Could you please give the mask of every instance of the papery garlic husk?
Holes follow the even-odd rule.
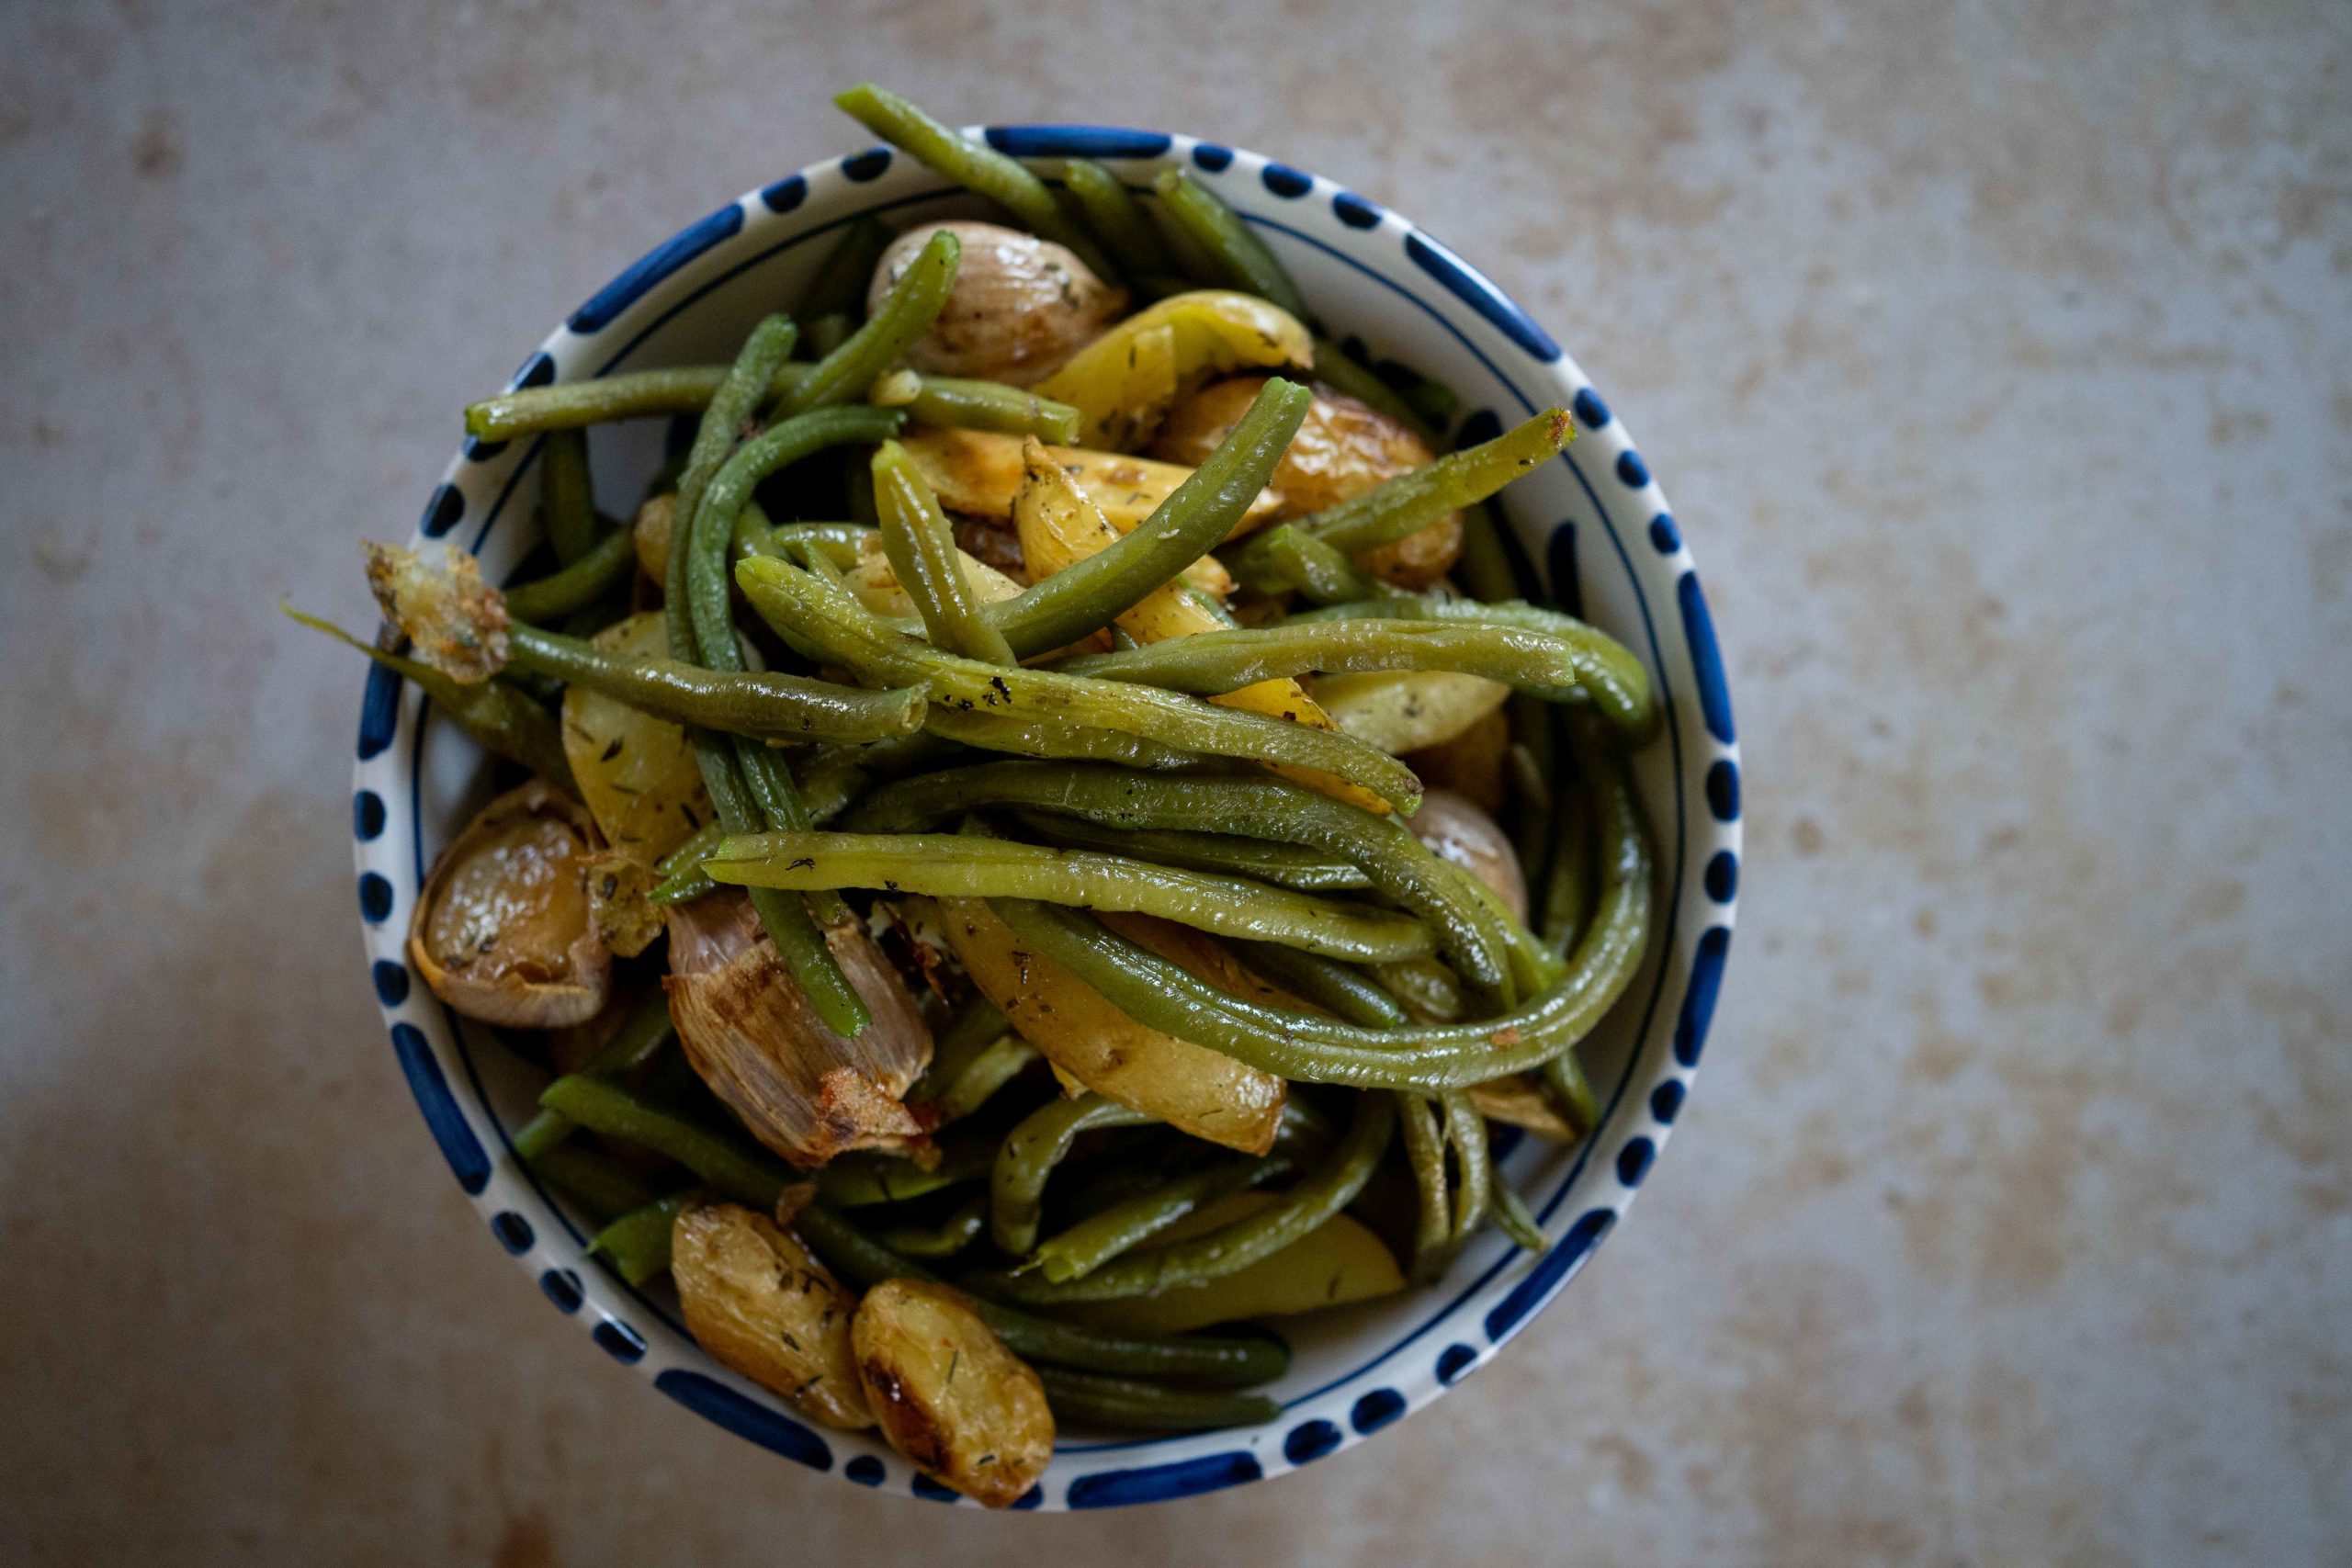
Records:
[[[1104,330],[1127,301],[1125,289],[1106,284],[1068,248],[1012,229],[978,220],[921,224],[902,234],[879,258],[869,291],[869,309],[878,307],[933,232],[954,233],[963,248],[945,305],[930,332],[908,349],[905,361],[917,370],[936,375],[984,378],[1025,387],[1042,378]]]
[[[418,898],[407,943],[411,964],[435,995],[465,1016],[511,1027],[551,1029],[582,1023],[602,1010],[610,989],[610,955],[597,935],[582,873],[599,847],[594,827],[581,805],[536,779],[490,803],[441,853]]]
[[[873,1017],[855,1039],[840,1036],[823,1023],[759,924],[747,895],[726,888],[669,912],[671,974],[666,983],[672,1018],[688,1061],[763,1144],[796,1165],[815,1168],[846,1149],[902,1146],[925,1132],[902,1098],[931,1060],[932,1038],[899,971],[854,920],[824,931],[830,951]]]

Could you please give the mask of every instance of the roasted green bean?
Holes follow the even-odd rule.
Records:
[[[1411,1021],[1404,1008],[1375,982],[1341,962],[1292,946],[1250,942],[1234,944],[1246,966],[1306,1002],[1345,1020],[1371,1028],[1396,1028]]]
[[[813,1176],[820,1193],[837,1208],[850,1209],[905,1201],[989,1175],[996,1157],[996,1145],[966,1138],[941,1145],[939,1160],[928,1169],[905,1156],[858,1151],[837,1156]]]
[[[952,232],[934,231],[888,296],[859,328],[811,368],[799,383],[776,401],[778,415],[788,415],[863,398],[875,380],[891,367],[913,343],[929,332],[947,300],[960,258],[960,245]]]
[[[1150,1189],[1102,1209],[1036,1245],[1032,1257],[1046,1280],[1057,1283],[1081,1278],[1219,1199],[1287,1172],[1292,1168],[1285,1158],[1227,1160],[1159,1181]]]
[[[1029,811],[1016,814],[1025,835],[1065,847],[1121,854],[1170,866],[1244,877],[1302,892],[1345,892],[1369,887],[1370,880],[1352,863],[1309,846],[1217,833],[1105,828],[1081,818]]]
[[[1154,1118],[1113,1100],[1091,1094],[1083,1097],[1053,1100],[1030,1115],[1006,1135],[996,1156],[990,1179],[990,1235],[1000,1249],[1015,1258],[1025,1257],[1035,1244],[1042,1215],[1043,1195],[1048,1178],[1080,1134],[1090,1131],[1150,1124]]]
[[[907,1221],[876,1231],[876,1240],[901,1257],[927,1260],[940,1260],[956,1256],[977,1241],[985,1233],[988,1204],[984,1194],[977,1195],[931,1226]]]
[[[515,622],[541,625],[560,621],[597,604],[628,581],[635,570],[637,559],[630,530],[625,527],[608,532],[553,574],[505,590],[503,596],[508,614]]]
[[[966,138],[898,96],[866,82],[835,96],[835,104],[871,130],[944,177],[998,204],[1037,237],[1065,246],[1099,276],[1113,276],[1111,261],[1092,240],[1066,219],[1045,184],[1018,161]]]
[[[703,825],[684,843],[662,859],[656,869],[659,879],[647,896],[657,908],[686,902],[715,890],[716,885],[702,869],[702,862],[728,836],[724,823],[715,820]]]
[[[1076,158],[1064,164],[1064,185],[1074,198],[1089,229],[1099,237],[1119,265],[1132,278],[1163,276],[1170,270],[1171,263],[1167,245],[1154,221],[1123,183],[1101,164]]]
[[[763,535],[751,533],[737,548],[736,555],[763,553],[804,565],[810,552],[819,552],[835,567],[846,570],[854,566],[865,540],[876,533],[872,525],[850,522],[804,523],[775,525]]]
[[[925,480],[896,440],[885,440],[871,461],[883,550],[899,582],[913,601],[933,643],[948,651],[989,664],[1010,665],[1015,660],[1003,635],[988,618],[965,573],[952,527]]]
[[[1430,422],[1373,368],[1354,359],[1330,339],[1318,335],[1314,340],[1313,376],[1331,389],[1363,403],[1408,428],[1433,450],[1442,445],[1439,432]],[[1512,590],[1506,588],[1503,592],[1506,597]]]
[[[1267,591],[1291,588],[1317,605],[1370,598],[1379,593],[1380,582],[1358,568],[1345,554],[1293,522],[1286,522],[1268,530],[1250,546],[1254,560],[1262,564],[1267,574],[1261,586]]]
[[[1490,1167],[1491,1183],[1491,1201],[1498,1225],[1515,1245],[1532,1253],[1541,1254],[1548,1245],[1541,1228],[1497,1162]]]
[[[540,457],[541,478],[539,509],[544,535],[560,566],[570,566],[587,554],[596,539],[597,529],[584,432],[575,428],[551,432],[543,442]]]
[[[865,312],[870,281],[880,257],[894,237],[886,227],[870,216],[854,220],[820,266],[796,314],[808,324],[805,335],[809,350],[820,357],[832,352],[854,329],[856,321]]]
[[[659,985],[650,987],[611,1035],[579,1070],[585,1076],[610,1077],[635,1072],[650,1060],[674,1035],[664,990]],[[517,1157],[534,1164],[569,1137],[576,1124],[558,1111],[543,1108],[515,1134],[512,1144]]]
[[[767,1151],[730,1133],[713,1128],[687,1115],[661,1107],[612,1081],[577,1074],[557,1078],[542,1092],[540,1102],[589,1130],[650,1148],[678,1162],[728,1198],[763,1212],[771,1211],[786,1187],[797,1179],[791,1168]]]
[[[1210,281],[1259,295],[1306,323],[1312,316],[1290,275],[1240,218],[1212,191],[1181,168],[1162,170],[1152,182],[1165,209],[1208,259],[1216,275]]]
[[[560,635],[520,625],[510,627],[510,656],[513,665],[607,695],[649,714],[680,723],[763,740],[870,741],[914,732],[924,720],[927,693],[920,686],[876,692],[791,674],[710,669],[664,659],[612,652]]]
[[[530,1164],[535,1174],[570,1196],[599,1224],[653,1201],[657,1192],[636,1171],[597,1150],[574,1144],[560,1144],[547,1149]]]
[[[1259,1425],[1274,1420],[1282,1412],[1282,1404],[1268,1396],[1181,1390],[1136,1380],[1046,1366],[1035,1369],[1056,1419],[1091,1426],[1149,1431],[1178,1432]]]
[[[1145,736],[1053,719],[1021,717],[980,709],[934,705],[925,721],[925,736],[981,750],[1033,759],[1111,763],[1139,770],[1159,772],[1196,768],[1208,760],[1200,752],[1162,744]]]
[[[1451,1022],[1462,1019],[1468,1007],[1459,981],[1451,970],[1436,960],[1416,960],[1372,966],[1370,971],[1377,983],[1413,1015],[1430,1021]]]
[[[1078,408],[997,381],[922,375],[900,368],[876,381],[868,398],[878,405],[901,409],[915,422],[934,426],[971,429],[1016,435],[1032,435],[1056,446],[1072,446],[1078,441],[1082,415]]]
[[[1452,1235],[1457,1245],[1469,1239],[1485,1218],[1491,1187],[1490,1160],[1485,1122],[1463,1091],[1452,1089],[1439,1096],[1448,1140],[1453,1151],[1456,1170],[1452,1221]]]
[[[1417,1197],[1411,1265],[1413,1278],[1425,1282],[1441,1272],[1449,1256],[1452,1227],[1444,1141],[1441,1122],[1428,1098],[1417,1093],[1398,1091],[1395,1099],[1408,1166],[1413,1176]]]
[[[670,1268],[673,1229],[678,1215],[707,1195],[691,1187],[649,1203],[611,1222],[591,1240],[590,1252],[606,1257],[628,1284],[640,1286]]]

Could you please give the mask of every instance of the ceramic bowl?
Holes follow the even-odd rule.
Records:
[[[1541,1223],[1549,1245],[1532,1257],[1489,1230],[1439,1281],[1403,1295],[1283,1325],[1295,1352],[1275,1420],[1258,1427],[1167,1438],[1066,1434],[1026,1507],[1090,1508],[1180,1497],[1283,1474],[1346,1449],[1430,1404],[1487,1363],[1555,1296],[1612,1231],[1649,1172],[1685,1102],[1724,974],[1738,878],[1741,787],[1733,717],[1715,638],[1686,537],[1623,423],[1545,329],[1457,254],[1395,212],[1305,171],[1193,137],[1100,127],[989,127],[988,141],[1052,175],[1062,156],[1098,158],[1141,193],[1160,166],[1185,165],[1238,211],[1288,266],[1329,329],[1454,389],[1462,400],[1453,439],[1467,444],[1553,404],[1573,411],[1577,437],[1560,459],[1519,480],[1501,501],[1508,533],[1555,603],[1613,632],[1647,663],[1663,701],[1664,730],[1635,765],[1662,879],[1658,922],[1645,970],[1582,1053],[1607,1114],[1596,1135],[1572,1150],[1498,1140],[1504,1168]],[[667,1290],[633,1291],[586,1256],[583,1225],[513,1157],[509,1137],[530,1115],[540,1076],[481,1031],[455,1018],[409,975],[401,944],[414,895],[435,852],[488,795],[484,760],[408,686],[377,672],[368,680],[359,727],[355,805],[358,904],[392,1052],[443,1157],[488,1224],[560,1315],[668,1397],[800,1465],[865,1486],[955,1503],[874,1436],[811,1428],[777,1398],[714,1363],[685,1333]],[[719,208],[654,248],[572,312],[521,365],[516,387],[729,357],[752,321],[796,298],[842,227],[869,213],[895,227],[981,209],[910,159],[879,147],[812,165]],[[537,444],[467,442],[425,502],[417,537],[475,551],[490,581],[503,581],[533,544]],[[601,428],[594,442],[595,482],[605,496],[639,495],[670,437],[659,421]]]

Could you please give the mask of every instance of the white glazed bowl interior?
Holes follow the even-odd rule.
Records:
[[[1621,637],[1648,665],[1663,699],[1665,731],[1637,760],[1636,781],[1656,840],[1661,895],[1648,963],[1581,1057],[1607,1111],[1598,1134],[1573,1150],[1498,1139],[1505,1171],[1544,1224],[1548,1250],[1532,1258],[1490,1230],[1434,1285],[1280,1326],[1295,1350],[1276,1420],[1258,1428],[1160,1438],[1065,1433],[1046,1476],[1022,1506],[1093,1507],[1187,1495],[1288,1472],[1351,1444],[1432,1401],[1485,1362],[1560,1291],[1623,1214],[1668,1136],[1697,1066],[1726,956],[1738,874],[1740,781],[1731,710],[1706,607],[1681,531],[1619,419],[1545,333],[1483,277],[1403,219],[1318,177],[1191,137],[1091,127],[1008,127],[986,134],[1052,177],[1057,157],[1097,157],[1142,193],[1157,168],[1180,162],[1238,209],[1292,271],[1327,327],[1458,391],[1457,440],[1476,439],[1554,404],[1574,411],[1577,438],[1563,457],[1513,485],[1498,510],[1551,598]],[[410,688],[376,673],[364,696],[355,803],[360,900],[375,985],[400,1065],[444,1156],[504,1246],[560,1312],[678,1402],[789,1459],[858,1483],[954,1502],[873,1436],[812,1428],[773,1395],[717,1365],[684,1334],[668,1289],[633,1291],[586,1257],[584,1227],[514,1159],[508,1138],[530,1116],[542,1077],[482,1031],[456,1018],[409,976],[401,945],[413,897],[433,856],[488,795],[491,770]],[[877,149],[818,164],[730,203],[650,252],[549,335],[515,378],[529,384],[730,357],[752,321],[797,299],[842,226],[869,212],[894,227],[983,209],[910,159]],[[417,537],[476,551],[491,581],[504,581],[533,543],[537,443],[468,444],[428,499]],[[633,500],[662,457],[662,421],[600,427],[592,440],[598,493]]]

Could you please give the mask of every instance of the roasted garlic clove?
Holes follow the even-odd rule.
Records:
[[[916,369],[932,374],[991,379],[1025,387],[1040,379],[1100,333],[1125,304],[1125,291],[1104,283],[1065,247],[1012,229],[976,220],[920,225],[900,236],[879,258],[869,294],[869,307],[877,307],[933,232],[946,230],[961,242],[961,258],[946,304],[930,333],[910,348],[905,358]]]
[[[1446,790],[1430,790],[1424,796],[1419,810],[1407,822],[1418,839],[1436,855],[1467,870],[1491,889],[1515,919],[1525,919],[1528,894],[1520,863],[1511,842],[1495,820],[1464,796]]]
[[[855,922],[826,930],[827,945],[873,1016],[855,1038],[842,1037],[823,1024],[763,931],[747,897],[730,888],[670,909],[670,974],[666,982],[673,1021],[690,1064],[763,1145],[798,1166],[816,1167],[848,1148],[901,1145],[925,1130],[902,1100],[931,1057],[931,1035],[898,970]]]
[[[788,1399],[808,1416],[833,1427],[852,1430],[873,1426],[852,1348],[852,1322],[857,1301],[791,1233],[768,1217],[730,1203],[702,1203],[681,1212],[673,1226],[672,1271],[688,1328],[701,1347],[722,1364]]]
[[[412,640],[415,658],[465,684],[487,680],[503,667],[508,656],[509,616],[502,595],[482,581],[475,557],[444,545],[442,564],[436,569],[416,550],[364,541],[368,584],[388,621]]]
[[[610,986],[610,955],[598,939],[582,872],[597,847],[594,826],[581,806],[536,779],[491,803],[441,854],[418,899],[408,942],[410,962],[435,995],[465,1016],[505,1026],[549,1029],[581,1023],[602,1009]]]

